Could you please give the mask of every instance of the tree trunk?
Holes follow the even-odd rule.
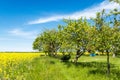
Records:
[[[45,56],[47,56],[47,53],[45,51]]]
[[[104,55],[104,51],[102,51],[102,55]]]
[[[80,53],[80,50],[77,50],[76,55],[74,62],[77,63]]]
[[[77,63],[79,57],[81,57],[83,55],[84,51],[82,52],[79,51],[81,50],[77,50],[76,55],[74,62]]]
[[[110,67],[109,56],[109,51],[107,51],[107,74],[109,77],[110,73]]]

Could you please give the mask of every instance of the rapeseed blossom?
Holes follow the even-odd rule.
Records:
[[[6,80],[11,79],[9,80],[15,79],[15,76],[17,80],[18,77],[17,76],[21,77],[20,76],[22,75],[18,75],[21,73],[16,71],[16,70],[21,71],[25,71],[23,70],[18,70],[19,68],[23,69],[19,66],[25,66],[30,67],[26,65],[25,62],[29,62],[28,63],[30,62],[35,58],[39,57],[41,55],[38,53],[1,53],[0,55],[0,80],[3,79],[1,80],[5,80],[8,79]]]

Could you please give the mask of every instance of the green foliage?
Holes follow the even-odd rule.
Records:
[[[41,44],[40,37],[37,37],[33,43],[33,48],[34,50],[38,50],[41,51],[42,50],[40,46],[41,46]]]
[[[58,39],[58,33],[57,35],[58,32],[54,30],[48,30],[44,32],[37,37],[33,43],[33,49],[36,49],[40,51],[41,50],[46,53],[48,53],[48,55],[53,56],[51,55],[56,55],[57,53],[58,48],[59,50],[60,43]]]
[[[109,0],[111,3],[112,1],[120,4],[120,0]]]
[[[113,38],[112,43],[112,52],[115,54],[119,54],[120,52],[119,48],[120,50],[120,43],[119,45],[120,41],[120,18],[118,18],[120,15],[120,11],[117,9],[113,9],[115,10],[111,11],[110,15],[114,18],[109,20],[111,21],[110,22],[112,23],[110,23],[112,26],[112,35],[113,33],[112,40]]]

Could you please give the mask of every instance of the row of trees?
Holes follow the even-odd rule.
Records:
[[[104,9],[102,12],[97,13],[96,18],[89,20],[89,21],[85,19],[81,18],[78,20],[65,20],[63,21],[67,24],[65,25],[59,25],[57,30],[47,30],[45,31],[36,38],[33,44],[33,49],[39,50],[40,51],[44,51],[44,52],[49,54],[50,55],[56,55],[58,51],[63,53],[67,52],[69,53],[74,52],[76,51],[78,55],[85,52],[86,50],[90,52],[98,51],[101,52],[107,51],[105,52],[111,52],[115,54],[117,54],[119,51],[119,47],[120,47],[119,43],[120,35],[119,37],[120,31],[120,18],[119,16],[120,12],[115,9],[110,13],[112,14],[106,14]],[[90,26],[90,22],[92,23]]]
[[[66,20],[65,18],[64,23],[65,21],[66,25],[58,25],[58,26],[57,30],[53,29],[51,30],[47,30],[45,31],[37,37],[33,43],[33,49],[45,52],[47,54],[50,56],[57,56],[57,52],[61,52],[64,56],[66,54],[64,53],[72,54],[70,53],[75,53],[76,57],[75,58],[75,62],[77,62],[78,58],[82,55],[87,51],[91,53],[92,52],[98,51],[99,52],[105,52],[107,56],[107,61],[108,75],[110,72],[110,66],[109,57],[109,53],[114,53],[112,54],[117,55],[119,52],[120,54],[120,11],[116,9],[115,9],[108,13],[103,8],[102,12],[98,12],[96,15],[96,18],[91,18],[90,20],[84,19],[86,18],[81,18],[77,20]]]

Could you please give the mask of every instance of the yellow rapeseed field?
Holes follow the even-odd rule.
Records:
[[[10,79],[11,80],[12,77],[10,77],[14,75],[14,77],[16,73],[18,76],[19,72],[15,72],[16,70],[20,68],[20,66],[23,67],[26,65],[25,62],[29,63],[30,62],[35,58],[39,57],[41,55],[38,53],[0,53],[0,80],[6,80]]]

